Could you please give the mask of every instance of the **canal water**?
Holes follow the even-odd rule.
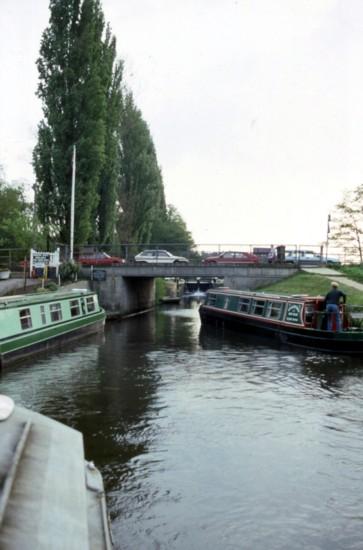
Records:
[[[363,545],[363,367],[361,360],[272,347],[259,341],[244,340],[234,334],[215,329],[201,330],[197,304],[193,302],[107,325],[105,335],[4,370],[0,378],[0,391],[14,398],[16,402],[83,431],[87,458],[94,460],[104,476],[116,548],[124,550],[236,550],[361,549]]]

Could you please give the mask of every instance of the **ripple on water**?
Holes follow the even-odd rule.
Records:
[[[361,548],[363,533],[361,484],[363,468],[363,369],[358,360],[283,349],[253,343],[229,333],[201,333],[197,310],[173,309],[107,326],[105,340],[97,343],[92,341],[5,371],[0,378],[0,391],[15,398],[17,402],[72,425],[84,433],[87,455],[101,467],[107,491],[117,549],[237,549],[320,549],[332,550]]]

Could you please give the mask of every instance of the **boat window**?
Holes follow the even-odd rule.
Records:
[[[32,326],[31,313],[29,308],[25,308],[27,309],[21,309],[19,312],[21,327],[23,330],[27,329],[32,328]]]
[[[91,312],[95,310],[95,305],[93,296],[91,296],[86,298],[87,306],[88,313],[89,312]]]
[[[70,307],[71,317],[74,317],[80,315],[80,308],[79,301],[78,299],[76,300],[71,300],[70,303]]]
[[[209,294],[208,297],[208,305],[215,305],[216,301],[216,295],[214,294]]]
[[[267,304],[266,317],[269,318],[276,319],[280,319],[281,315],[281,311],[282,309],[283,303],[279,302],[268,302]]]
[[[248,298],[240,298],[239,305],[239,311],[242,312],[247,312],[249,311],[250,303],[250,299]]]
[[[252,309],[251,313],[255,315],[262,315],[264,314],[265,304],[265,300],[253,300]]]
[[[45,306],[43,305],[40,306],[41,320],[43,325],[46,324],[46,319]]]
[[[223,308],[226,309],[228,309],[229,300],[229,296],[226,296],[224,302]]]
[[[62,320],[62,316],[61,305],[60,303],[50,304],[50,309],[51,321],[54,322]]]

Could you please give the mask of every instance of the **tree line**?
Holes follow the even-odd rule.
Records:
[[[194,243],[183,219],[174,207],[166,205],[162,175],[150,130],[135,102],[132,92],[124,82],[122,61],[117,57],[116,40],[104,18],[100,0],[49,0],[50,20],[41,38],[40,53],[37,63],[39,78],[37,93],[42,105],[43,117],[38,127],[37,141],[33,154],[33,164],[36,180],[34,188],[35,224],[48,244],[57,242],[68,243],[69,237],[73,145],[77,150],[75,209],[75,244],[95,243],[106,245],[128,243],[179,242],[191,247]]]

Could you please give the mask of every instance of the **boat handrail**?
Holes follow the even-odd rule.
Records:
[[[319,295],[313,296],[306,294],[279,294],[270,292],[266,293],[262,291],[255,291],[241,290],[231,289],[227,287],[217,287],[219,288],[208,289],[207,294],[214,294],[212,293],[221,294],[230,294],[236,296],[246,296],[252,298],[257,297],[261,299],[279,299],[287,301],[293,299],[300,299],[305,301],[306,299],[315,300],[322,300],[325,298]]]
[[[95,294],[95,292],[91,290],[87,289],[73,289],[69,290],[60,290],[53,292],[32,293],[21,295],[8,296],[4,297],[0,297],[0,309],[5,309],[10,306],[15,306],[18,304],[26,304],[44,301],[50,301],[59,299],[63,299],[74,296],[77,293],[81,295],[91,294]]]
[[[33,423],[29,420],[22,425],[20,435],[16,444],[12,460],[11,466],[8,471],[3,482],[2,491],[0,495],[0,526],[1,526],[9,499],[12,488],[14,483],[17,470],[20,461],[26,445],[28,437],[32,424]]]

